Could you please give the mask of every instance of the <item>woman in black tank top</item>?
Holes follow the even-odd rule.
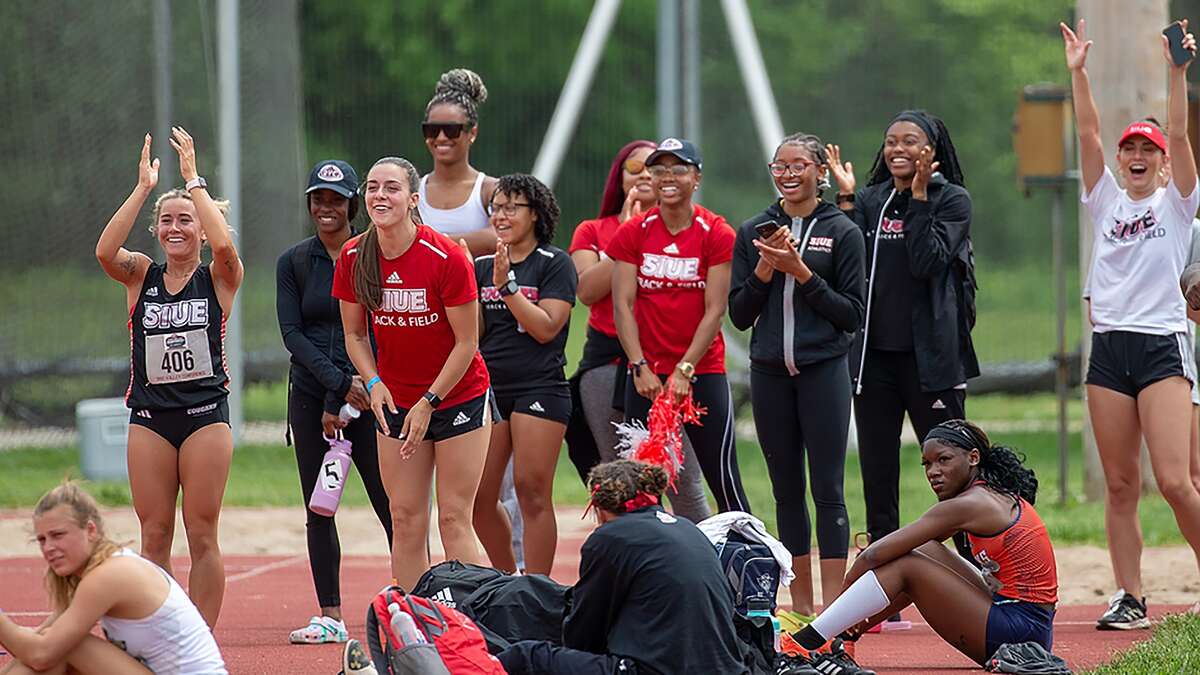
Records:
[[[225,586],[223,564],[217,544],[217,522],[233,451],[227,404],[228,382],[223,341],[225,321],[243,277],[243,267],[223,215],[229,203],[213,200],[197,172],[193,139],[184,129],[175,127],[170,142],[179,155],[181,175],[187,187],[173,189],[157,197],[151,229],[166,254],[166,263],[155,263],[149,256],[123,247],[140,210],[158,182],[159,160],[150,160],[150,135],[144,138],[137,185],[106,226],[95,249],[103,271],[125,286],[131,333],[131,376],[126,399],[131,411],[128,451],[130,487],[141,527],[142,555],[170,572],[170,555],[175,523],[175,504],[181,488],[191,563],[188,588],[192,599],[210,626],[216,625]],[[203,266],[200,253],[206,243],[212,251],[212,262]]]

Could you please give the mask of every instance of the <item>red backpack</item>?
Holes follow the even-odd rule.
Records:
[[[399,586],[388,586],[376,595],[368,610],[367,621],[368,642],[377,668],[389,663],[392,650],[402,647],[402,643],[395,644],[391,634],[389,605],[393,603],[410,616],[427,641],[434,646],[450,675],[506,675],[504,668],[496,657],[489,653],[485,640],[478,626],[464,614],[439,602],[406,593]],[[387,641],[380,646],[378,638],[380,628],[384,633]]]

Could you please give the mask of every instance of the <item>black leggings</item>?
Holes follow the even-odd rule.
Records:
[[[816,515],[817,539],[822,559],[847,558],[849,542],[849,523],[844,498],[844,468],[850,413],[850,381],[846,355],[834,358],[800,367],[796,376],[766,374],[751,369],[751,400],[756,430],[771,480],[781,541],[793,556],[809,555],[811,547],[812,531],[805,495],[806,478],[805,461],[806,454]]]
[[[868,531],[873,542],[899,528],[900,437],[906,411],[920,442],[935,425],[950,419],[965,418],[966,388],[927,392],[921,390],[915,355],[911,352],[891,352],[871,349],[867,351],[861,393],[853,398],[861,469],[864,488]]]
[[[697,375],[692,387],[693,399],[697,405],[708,408],[699,425],[685,425],[685,431],[695,451],[703,474],[721,512],[737,510],[749,513],[751,509],[740,478],[733,425],[734,417],[732,398],[727,378],[723,373]],[[646,422],[652,402],[638,394],[634,386],[633,377],[628,377],[625,391],[625,418]],[[659,376],[665,382],[666,376]]]
[[[306,515],[307,547],[319,607],[340,607],[340,546],[334,518],[314,514],[307,506],[317,481],[323,458],[330,447],[323,437],[322,421],[323,401],[289,386],[288,417],[294,443]],[[386,533],[390,550],[392,539],[392,528],[388,500],[380,478],[374,416],[367,411],[343,429],[343,436],[352,443],[352,460],[360,475],[372,506]]]

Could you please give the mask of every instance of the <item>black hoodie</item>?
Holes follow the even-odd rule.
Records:
[[[764,211],[742,224],[738,231],[733,254],[729,310],[732,323],[742,331],[753,326],[750,347],[751,367],[760,372],[782,375],[794,375],[798,367],[846,354],[853,336],[863,323],[865,290],[864,275],[865,244],[861,231],[847,215],[832,204],[822,201],[809,217],[792,219],[777,200]],[[799,285],[791,275],[775,273],[769,283],[764,283],[753,273],[760,256],[752,241],[757,238],[756,226],[767,221],[790,228],[803,249],[802,258],[813,274],[808,282]]]
[[[870,317],[875,271],[875,248],[885,208],[890,210],[895,200],[907,201],[902,221],[909,273],[911,277],[911,319],[912,341],[922,390],[928,392],[951,389],[980,374],[971,337],[963,289],[967,262],[971,254],[970,244],[971,200],[966,188],[948,182],[940,173],[935,173],[928,187],[926,201],[911,200],[911,191],[896,192],[891,180],[865,187],[856,193],[853,210],[848,213],[863,231],[867,249],[868,317],[854,341],[851,361],[852,375],[857,391],[864,363],[864,343],[871,329]]]

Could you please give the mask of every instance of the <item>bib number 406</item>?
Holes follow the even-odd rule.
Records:
[[[192,350],[175,350],[164,353],[161,365],[161,370],[166,373],[177,373],[190,371],[195,368],[195,362]]]

